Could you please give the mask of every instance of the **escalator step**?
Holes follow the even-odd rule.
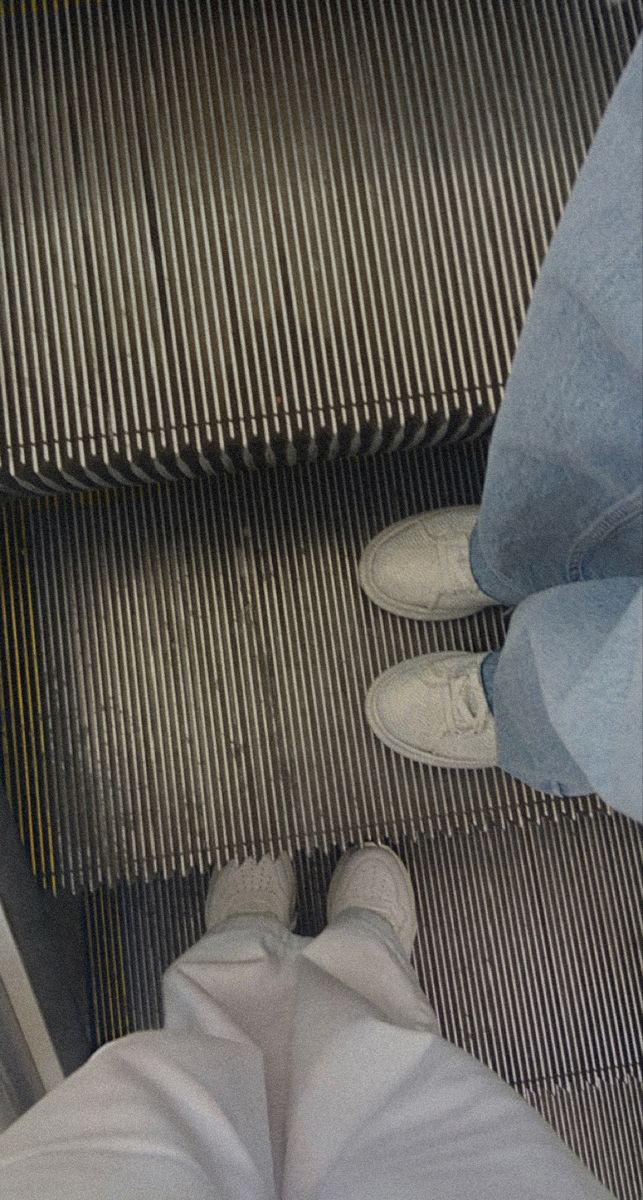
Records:
[[[0,4],[0,461],[0,490],[49,490],[172,477],[260,460],[297,459],[437,438],[484,426],[495,412],[537,271],[588,144],[643,22],[641,0],[540,0],[536,5],[517,0],[352,0],[207,0],[191,5],[176,0],[91,0],[75,4]]]
[[[418,510],[480,499],[486,446],[479,440],[457,447],[226,476],[189,483],[46,498],[10,505],[0,517],[4,524],[0,621],[5,647],[2,669],[6,787],[37,874],[70,889],[204,868],[245,846],[322,848],[364,835],[412,834],[537,819],[549,802],[500,772],[432,771],[392,754],[373,737],[363,718],[364,693],[379,671],[407,656],[432,650],[496,648],[503,640],[503,613],[493,608],[466,620],[436,624],[405,622],[375,608],[359,589],[356,570],[361,548],[379,528]],[[590,801],[565,801],[581,811]]]

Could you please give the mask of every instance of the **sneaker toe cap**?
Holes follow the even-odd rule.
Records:
[[[455,652],[428,655],[403,662],[385,672],[375,681],[366,697],[366,715],[373,732],[391,749],[409,758],[426,764],[447,767],[488,767],[496,764],[496,741],[495,724],[487,709],[487,718],[479,729],[475,727],[456,729],[445,689],[451,680],[461,674],[464,662],[478,670],[484,654],[470,656]]]
[[[430,752],[432,748],[431,729],[432,725],[431,694],[418,669],[411,669],[410,664],[404,663],[387,671],[376,680],[367,695],[366,704],[367,717],[375,733],[388,743],[402,750],[403,747]]]
[[[367,547],[360,564],[360,580],[365,591],[377,604],[401,607],[425,607],[433,589],[430,546],[418,521],[386,530]]]

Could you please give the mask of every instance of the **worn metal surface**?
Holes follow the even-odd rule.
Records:
[[[357,563],[362,548],[376,531],[397,518],[439,504],[475,502],[481,491],[486,447],[480,441],[452,448],[237,475],[192,483],[39,500],[6,510],[0,616],[3,631],[4,753],[9,794],[37,874],[71,888],[202,868],[246,846],[321,848],[361,833],[375,836],[449,829],[536,817],[545,801],[502,773],[426,770],[385,750],[366,726],[362,698],[379,671],[411,654],[443,649],[492,649],[503,641],[503,614],[494,608],[463,621],[432,624],[402,621],[374,607],[358,588]]]
[[[538,0],[431,0],[270,0],[181,3],[177,0],[103,0],[79,4],[3,3],[0,14],[0,487],[44,489],[190,473],[214,465],[386,445],[476,427],[495,412],[537,269],[594,130],[642,23],[641,0]]]

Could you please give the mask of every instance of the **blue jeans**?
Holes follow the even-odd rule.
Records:
[[[480,588],[503,604],[516,606],[505,647],[484,663],[483,677],[497,722],[499,765],[535,787],[564,795],[597,791],[607,802],[640,820],[643,791],[643,767],[641,730],[643,525],[642,498],[643,319],[641,233],[641,110],[643,43],[639,42],[602,122],[542,268],[493,435],[481,511],[471,544],[471,567]]]

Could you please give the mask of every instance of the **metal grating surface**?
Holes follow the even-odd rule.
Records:
[[[208,865],[238,853],[285,848],[296,857],[305,933],[320,928],[329,873],[342,845],[368,837],[387,838],[400,848],[412,871],[422,914],[417,968],[449,1037],[491,1064],[543,1112],[622,1200],[639,1200],[641,1169],[638,1141],[640,1036],[636,1013],[637,830],[633,824],[607,812],[596,798],[550,801],[498,772],[432,772],[392,755],[371,737],[363,722],[362,699],[369,682],[384,666],[416,651],[498,645],[503,635],[503,616],[497,609],[442,627],[401,621],[374,608],[359,591],[355,570],[360,549],[377,528],[429,505],[474,502],[481,492],[486,447],[480,441],[455,447],[226,477],[191,484],[42,499],[6,506],[0,519],[0,637],[2,642],[0,730],[7,792],[35,871],[45,883],[84,888],[96,1042],[160,1022],[160,972],[201,932]]]
[[[588,144],[643,21],[640,0],[485,0],[360,0],[128,1],[0,3],[0,489],[47,489],[126,479],[152,479],[260,458],[293,458],[437,436],[486,423],[496,409],[536,272]]]
[[[532,1103],[620,1200],[639,1200],[643,1183],[640,1138],[643,1091],[641,1084],[641,1025],[637,1001],[640,960],[638,934],[640,832],[632,822],[597,809],[562,815],[553,804],[542,822],[392,840],[412,871],[419,906],[420,934],[416,964],[422,982],[437,1011],[445,1036],[492,1067]],[[160,980],[162,972],[201,932],[208,875],[196,874],[99,890],[87,898],[87,919],[92,965],[96,1045],[128,1031],[160,1024]],[[295,853],[300,899],[299,932],[317,934],[324,922],[324,899],[339,847],[325,852]]]
[[[615,1073],[613,1077],[598,1075],[590,1080],[572,1080],[563,1088],[551,1088],[542,1084],[537,1090],[524,1090],[523,1095],[557,1131],[562,1138],[619,1200],[638,1200],[643,1193],[643,1166],[640,1149],[643,1124],[643,1089],[640,1070],[635,1073]]]
[[[464,621],[432,625],[401,621],[373,607],[359,589],[355,568],[362,548],[377,529],[410,513],[443,504],[475,502],[481,491],[486,448],[480,441],[460,447],[233,476],[189,484],[40,499],[5,510],[0,622],[6,644],[2,669],[6,787],[37,874],[71,888],[203,868],[245,846],[321,848],[358,834],[383,836],[536,819],[546,801],[500,772],[430,771],[390,753],[370,733],[363,717],[363,695],[380,670],[405,657],[435,649],[481,649],[499,646],[504,633],[501,610],[488,610]]]

